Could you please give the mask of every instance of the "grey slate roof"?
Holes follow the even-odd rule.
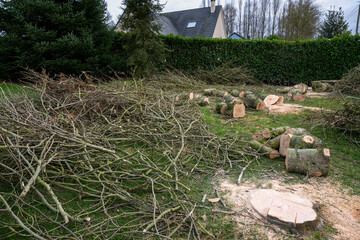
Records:
[[[198,36],[208,38],[212,38],[215,28],[222,6],[216,6],[214,14],[210,12],[210,7],[186,10],[173,12],[163,13],[157,18],[157,23],[161,23],[163,28],[159,33],[166,35],[172,33],[175,35],[179,34],[184,37],[196,37]],[[190,22],[196,22],[196,26],[192,28],[187,28],[187,24]]]

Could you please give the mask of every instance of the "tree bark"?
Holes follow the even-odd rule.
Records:
[[[287,151],[287,156],[285,162],[287,171],[291,172],[295,172],[312,176],[322,176],[327,175],[329,171],[330,159],[330,153],[329,149],[295,149],[289,148]]]

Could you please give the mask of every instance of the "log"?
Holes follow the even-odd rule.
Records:
[[[262,92],[259,93],[255,95],[257,96],[257,97],[264,101],[265,99],[265,98],[269,95]],[[273,96],[275,96],[274,94]]]
[[[251,109],[262,110],[265,108],[265,104],[261,99],[257,97],[253,94],[247,94],[245,98],[244,99],[245,106],[251,108]]]
[[[270,128],[271,136],[271,138],[274,138],[284,133],[290,133],[292,134],[293,132],[290,127],[286,126],[287,127]]]
[[[244,96],[245,98],[245,91],[241,91],[239,95],[239,97],[243,98]]]
[[[287,154],[287,150],[290,146],[291,137],[292,139],[293,135],[291,134],[284,134],[280,136],[279,151],[280,155],[285,157]]]
[[[241,99],[233,97],[232,95],[226,95],[223,97],[227,105],[228,104],[239,103],[239,104],[244,102],[241,100]]]
[[[280,143],[280,138],[281,136],[280,135],[276,137],[269,140],[267,143],[271,148],[275,149],[279,149]]]
[[[245,96],[243,97],[247,97],[249,95],[253,95],[253,92],[249,91],[245,91],[243,95]]]
[[[216,108],[216,112],[222,114],[222,115],[226,115],[226,112],[227,104],[223,102],[218,104],[217,104]]]
[[[236,89],[234,89],[231,91],[231,95],[235,97],[240,97],[240,91]]]
[[[284,97],[282,96],[277,96],[279,97],[276,103],[274,104],[277,105],[283,104],[284,100]]]
[[[310,176],[323,176],[327,175],[329,171],[330,159],[330,153],[329,149],[297,149],[289,148],[287,151],[287,155],[285,161],[287,171],[291,172],[295,172],[303,174]]]
[[[289,87],[280,87],[282,88],[278,88],[277,90],[279,93],[286,94],[293,88]]]
[[[230,104],[227,104],[226,111],[226,115],[230,116],[234,118],[241,118],[245,116],[245,107],[243,103],[234,103]]]
[[[293,88],[293,89],[289,91],[288,95],[289,99],[293,100],[294,101],[303,101],[305,100],[305,96],[303,96],[301,91],[299,89]]]
[[[333,86],[326,82],[318,81],[312,81],[312,90],[315,92],[328,92],[333,90]]]
[[[202,96],[204,97],[200,97],[197,102],[199,104],[197,105],[203,106],[207,106],[210,102],[208,97]]]
[[[295,135],[301,135],[308,134],[307,130],[306,130],[303,128],[290,128],[289,130],[288,128],[288,133]]]
[[[280,156],[278,151],[271,148],[255,140],[251,140],[253,141],[250,141],[250,146],[255,150],[261,153],[268,154],[269,158],[272,159],[276,158]]]
[[[322,146],[322,141],[318,138],[314,136],[308,135],[293,135],[290,141],[290,148],[302,149],[321,148]]]
[[[207,96],[223,97],[223,96],[227,95],[227,92],[219,90],[212,88],[208,89],[204,89],[204,95]]]
[[[273,95],[269,95],[265,97],[264,100],[265,106],[268,107],[275,104],[278,100],[279,98],[279,96]]]
[[[253,139],[261,143],[264,143],[267,139],[263,137],[261,132],[256,132],[256,133],[252,135],[252,139]]]
[[[302,83],[294,85],[294,88],[299,89],[302,93],[303,94],[307,93],[308,89],[308,86],[306,84]]]

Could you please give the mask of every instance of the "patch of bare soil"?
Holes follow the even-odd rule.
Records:
[[[347,191],[341,189],[341,186],[335,186],[330,183],[324,178],[310,178],[307,183],[290,185],[287,184],[278,179],[268,180],[262,180],[258,183],[245,182],[239,186],[226,180],[220,181],[220,188],[223,193],[226,200],[236,214],[231,216],[231,219],[239,225],[239,231],[243,233],[245,237],[251,237],[251,239],[299,239],[299,235],[294,237],[293,233],[300,234],[300,238],[312,235],[312,231],[321,231],[326,226],[331,226],[337,230],[337,232],[326,232],[328,239],[341,239],[356,240],[360,239],[360,196],[350,196]],[[281,192],[292,193],[302,197],[310,199],[318,208],[318,213],[320,217],[320,224],[313,230],[299,233],[293,229],[280,226],[270,222],[263,218],[254,210],[250,204],[250,195],[251,191],[259,188],[270,188]]]
[[[297,104],[277,104],[275,105],[270,105],[269,108],[268,107],[270,113],[289,114],[297,114],[301,111],[305,109],[313,110],[317,110],[319,111],[324,110],[323,108],[313,107],[302,106]]]

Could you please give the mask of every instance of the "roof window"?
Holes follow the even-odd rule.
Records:
[[[190,22],[187,24],[187,28],[194,28],[196,25],[196,21],[192,21],[194,22]]]

